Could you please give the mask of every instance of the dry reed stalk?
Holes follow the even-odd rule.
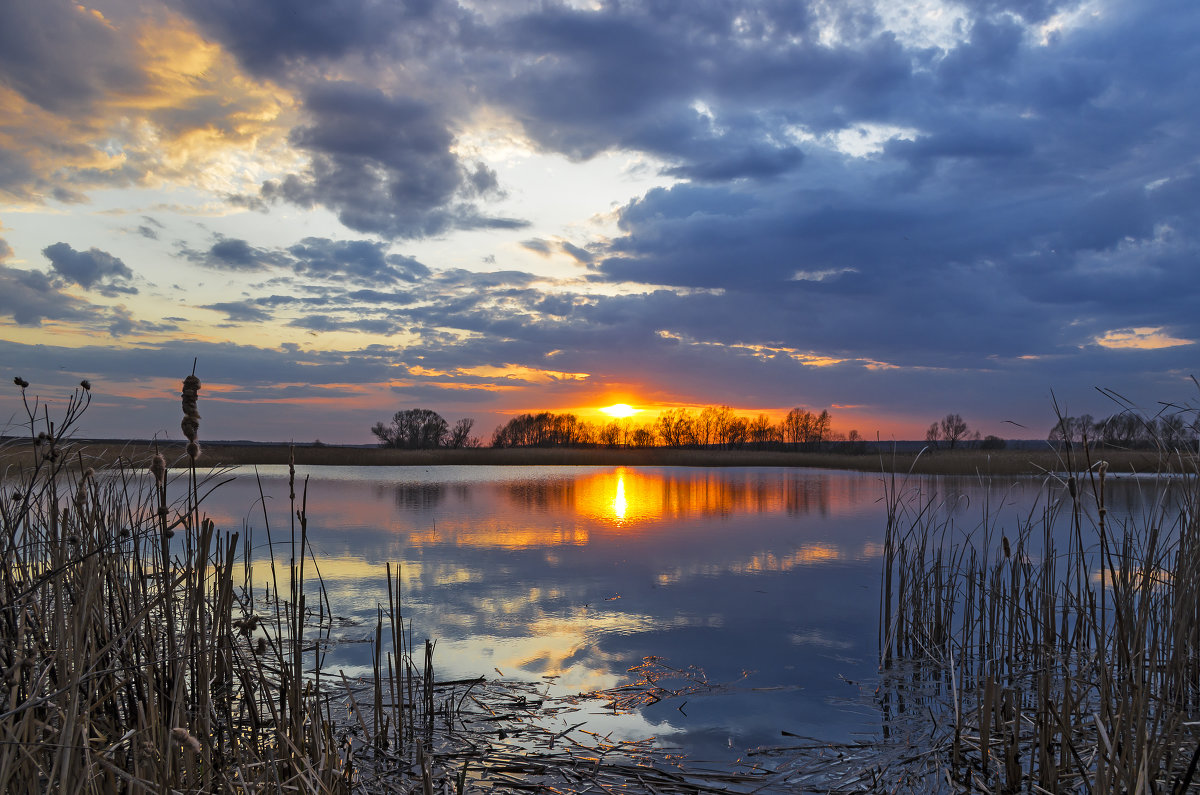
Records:
[[[941,759],[951,787],[975,787],[994,792],[1200,792],[1193,760],[1200,760],[1196,731],[1200,702],[1197,590],[1200,586],[1200,483],[1193,474],[1164,477],[1151,484],[1155,491],[1142,516],[1113,516],[1106,491],[1107,466],[1067,448],[1060,470],[1069,474],[1050,487],[1045,507],[998,535],[995,516],[985,508],[981,523],[966,532],[937,518],[927,494],[886,484],[889,512],[882,580],[880,663],[886,673],[881,701],[890,736],[927,730],[927,744]],[[1172,472],[1195,472],[1195,461],[1178,462],[1182,452],[1162,451],[1173,459]]]

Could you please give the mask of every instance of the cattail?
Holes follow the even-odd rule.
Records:
[[[85,379],[80,382],[80,387],[85,391],[91,391],[91,384],[89,380]]]
[[[155,454],[150,465],[150,471],[154,478],[157,486],[161,488],[165,485],[166,474],[167,468],[165,458],[162,454]]]
[[[88,488],[90,483],[94,478],[94,469],[89,466],[84,472],[78,485],[75,499],[77,504],[82,504],[86,501],[88,493]]]
[[[171,733],[173,741],[181,746],[185,746],[195,753],[199,754],[202,750],[200,741],[185,728],[181,727],[177,727],[172,729]]]
[[[198,392],[201,386],[200,379],[193,374],[184,379],[181,397],[184,417],[181,423],[181,429],[188,441],[187,453],[193,461],[199,456],[200,450],[196,442],[200,417],[197,406],[198,400]]]
[[[22,389],[29,387],[29,382],[22,378],[18,376],[13,379],[15,385]]]
[[[259,637],[254,648],[254,655],[261,656],[265,654],[267,649],[267,642],[265,638]]]
[[[236,619],[232,621],[232,626],[248,636],[257,626],[260,620],[258,614],[253,614],[241,619]]]

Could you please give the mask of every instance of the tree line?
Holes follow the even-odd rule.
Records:
[[[695,411],[679,408],[665,411],[651,422],[637,423],[627,420],[590,422],[570,413],[541,412],[520,414],[494,430],[489,444],[496,448],[577,446],[582,447],[652,447],[816,450],[831,442],[863,446],[862,438],[855,429],[844,435],[832,431],[830,412],[793,408],[778,424],[764,413],[753,416],[739,416],[729,406],[711,406]],[[438,413],[429,409],[415,408],[396,412],[389,423],[378,422],[370,429],[382,447],[412,449],[479,447],[483,441],[471,435],[474,419],[460,419],[452,426]]]
[[[766,413],[750,417],[738,415],[728,406],[709,406],[694,412],[681,408],[664,411],[652,422],[636,424],[626,419],[596,423],[583,420],[570,413],[543,412],[516,416],[494,431],[491,441],[492,447],[544,447],[567,446],[642,447],[660,446],[681,448],[772,449],[788,447],[795,449],[816,449],[826,442],[858,442],[861,438],[856,430],[844,437],[831,431],[831,414],[826,410],[816,413],[800,408],[792,409],[780,423],[774,423]]]
[[[1126,411],[1097,420],[1090,414],[1060,417],[1050,430],[1046,439],[1053,444],[1077,443],[1103,447],[1126,449],[1147,449],[1161,446],[1167,449],[1186,447],[1194,449],[1200,436],[1200,419],[1183,412],[1161,414],[1156,417],[1145,417]]]

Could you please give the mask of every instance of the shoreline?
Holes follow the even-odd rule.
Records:
[[[1067,453],[1052,449],[981,450],[966,449],[913,452],[860,453],[768,450],[726,450],[653,447],[647,448],[480,448],[418,450],[308,445],[294,447],[295,464],[302,466],[624,466],[761,467],[816,468],[895,474],[964,475],[1038,475],[1069,470]],[[113,466],[119,461],[125,466],[144,467],[156,451],[162,452],[171,466],[180,466],[186,458],[182,442],[105,442],[83,441],[71,443],[69,456],[91,467]],[[205,467],[288,464],[293,448],[286,444],[212,444],[203,445],[199,463]],[[1167,457],[1154,450],[1090,450],[1090,463],[1108,461],[1110,474],[1135,474],[1196,471],[1184,456]],[[25,466],[32,462],[28,440],[11,440],[0,449],[0,466]],[[1084,468],[1088,462],[1077,450],[1073,468]]]

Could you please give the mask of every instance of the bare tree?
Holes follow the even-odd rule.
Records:
[[[764,447],[771,442],[775,441],[775,428],[769,417],[765,414],[760,413],[755,419],[751,420],[748,424],[747,430],[750,442],[760,448]]]
[[[938,441],[941,435],[939,423],[935,421],[929,427],[926,432],[925,440],[932,448],[936,449],[938,445]]]
[[[694,443],[693,417],[684,409],[678,408],[665,411],[661,414],[656,422],[655,427],[664,444],[669,447],[679,447]]]
[[[438,413],[431,410],[418,408],[400,411],[394,414],[390,426],[380,422],[371,428],[373,434],[379,439],[381,446],[409,449],[427,449],[443,446],[449,436],[449,428],[447,422]]]
[[[952,413],[946,415],[940,422],[940,430],[941,436],[947,443],[951,449],[954,449],[958,442],[967,437],[969,430],[967,423],[957,414]]]
[[[479,447],[479,440],[470,434],[475,421],[471,418],[463,418],[458,420],[450,430],[447,445],[452,448]]]

